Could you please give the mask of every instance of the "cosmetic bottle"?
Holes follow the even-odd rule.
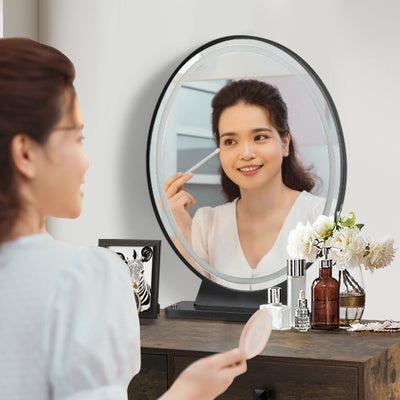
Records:
[[[305,297],[305,292],[304,290],[300,290],[299,295],[297,306],[295,308],[295,314],[294,312],[295,320],[295,324],[294,326],[297,331],[302,332],[307,332],[310,328],[310,314],[307,305],[307,300]]]
[[[260,305],[260,309],[264,309],[268,311],[272,318],[272,329],[277,330],[286,330],[291,328],[290,321],[290,307],[281,303],[281,287],[272,287],[268,289],[268,304]]]
[[[319,277],[312,282],[311,295],[312,299],[311,320],[311,328],[321,330],[333,330],[339,328],[339,284],[337,280],[332,277],[332,260],[328,258],[330,246],[322,246],[323,252],[323,259],[320,260],[319,273]]]
[[[298,297],[301,290],[305,291],[306,281],[305,274],[305,270],[306,260],[302,259],[287,259],[287,271],[288,303],[287,303],[291,310],[290,314],[291,326],[294,327],[295,323],[294,313],[296,307],[298,303]]]

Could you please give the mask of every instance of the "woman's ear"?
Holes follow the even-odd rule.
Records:
[[[38,145],[30,138],[24,134],[18,134],[12,139],[11,146],[11,152],[12,160],[16,169],[20,174],[26,178],[31,179],[35,177],[36,169],[35,161],[36,157],[36,153]]]
[[[289,132],[285,132],[285,134],[282,138],[282,151],[283,157],[288,157],[289,155],[289,147],[291,138]]]

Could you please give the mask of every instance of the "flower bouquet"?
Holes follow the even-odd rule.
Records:
[[[364,224],[357,224],[354,212],[350,212],[342,218],[339,213],[335,223],[332,217],[320,215],[312,225],[308,222],[305,226],[300,222],[289,234],[287,249],[289,256],[293,258],[303,258],[310,262],[314,262],[318,257],[322,257],[322,246],[330,246],[333,263],[338,267],[339,271],[340,294],[339,295],[341,324],[346,325],[358,322],[361,318],[365,305],[365,292],[362,274],[362,266],[366,269],[371,271],[388,266],[393,260],[395,251],[393,238],[389,237],[374,241],[364,236],[361,232]]]

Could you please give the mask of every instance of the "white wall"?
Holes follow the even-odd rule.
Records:
[[[333,98],[342,121],[348,156],[348,183],[344,211],[354,210],[369,232],[377,236],[392,234],[400,245],[398,202],[400,179],[398,161],[400,118],[398,94],[400,90],[400,54],[398,50],[400,3],[396,0],[325,0],[251,0],[244,2],[225,0],[182,1],[178,0],[147,2],[136,0],[40,0],[39,37],[41,41],[58,47],[70,56],[77,68],[77,89],[85,121],[86,151],[92,164],[88,171],[83,214],[78,221],[50,222],[50,228],[57,238],[77,243],[96,244],[98,238],[163,239],[152,209],[146,183],[145,162],[146,141],[152,113],[159,95],[170,74],[183,58],[202,44],[218,37],[235,34],[246,34],[264,37],[280,43],[296,52],[311,65],[325,83]],[[374,319],[391,318],[400,320],[399,295],[400,267],[398,256],[393,264],[385,270],[365,274],[367,287],[367,307],[364,317]],[[183,264],[163,240],[161,255],[160,304],[164,306],[179,300],[189,300],[195,297],[199,281]]]
[[[17,36],[30,38],[38,41],[38,29],[39,7],[39,0],[1,0],[3,11],[3,36],[8,37]]]
[[[0,0],[0,37],[3,37],[3,0]]]

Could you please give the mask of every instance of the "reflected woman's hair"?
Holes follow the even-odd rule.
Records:
[[[260,106],[266,110],[271,123],[279,133],[281,138],[290,135],[287,107],[278,89],[270,84],[257,80],[252,79],[244,80],[232,81],[222,88],[214,97],[212,101],[212,129],[214,138],[219,148],[220,144],[219,123],[222,112],[227,108],[242,102],[246,104]],[[289,150],[289,155],[283,159],[282,168],[282,178],[285,185],[294,190],[310,192],[314,187],[317,179],[311,172],[312,167],[307,168],[300,162],[296,152],[296,148],[292,137],[290,137]],[[221,167],[220,169],[222,190],[227,200],[232,201],[236,198],[240,197],[240,189],[225,173]]]

